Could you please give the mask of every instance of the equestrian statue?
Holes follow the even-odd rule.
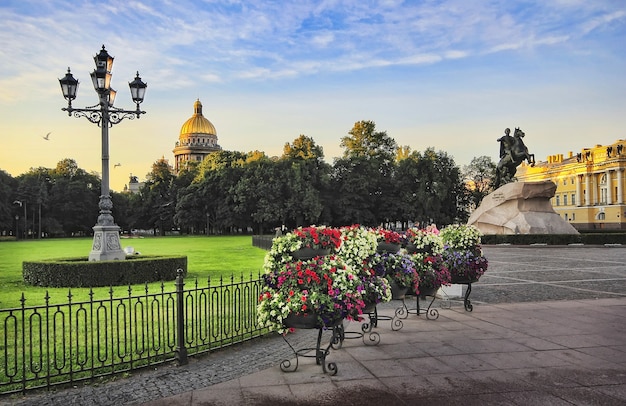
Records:
[[[520,128],[516,128],[512,137],[510,134],[510,128],[505,128],[505,135],[496,140],[500,143],[500,160],[497,165],[496,170],[496,178],[494,182],[494,188],[496,189],[502,185],[512,181],[519,165],[526,159],[530,166],[535,166],[534,154],[530,154],[522,139],[526,135]]]

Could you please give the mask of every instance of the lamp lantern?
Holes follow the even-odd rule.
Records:
[[[67,72],[64,78],[58,80],[60,84],[64,98],[70,102],[76,98],[79,81],[75,79],[71,73],[69,66]]]
[[[130,91],[131,91],[132,100],[138,105],[143,102],[147,86],[147,84],[142,81],[139,75],[139,73],[137,70],[136,78],[131,82],[129,82]]]
[[[109,107],[113,107],[117,91],[112,88],[110,88],[109,91],[108,103]]]

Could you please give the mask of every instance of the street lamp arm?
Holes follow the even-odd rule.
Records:
[[[88,108],[80,109],[82,108],[74,108],[70,106],[66,108],[62,108],[62,111],[67,111],[69,116],[73,116],[78,118],[83,117],[87,118],[90,122],[100,125],[102,120],[102,112],[100,108],[96,109]]]
[[[126,118],[132,121],[135,117],[139,119],[142,114],[146,114],[146,112],[139,109],[139,104],[137,104],[137,109],[134,111],[120,109],[113,107],[109,107],[109,120],[110,126],[117,124]]]
[[[68,111],[68,116],[72,116],[79,118],[84,117],[94,124],[101,125],[103,115],[108,113],[108,119],[109,127],[119,123],[125,119],[133,120],[135,117],[140,118],[141,114],[146,114],[146,112],[139,109],[133,111],[129,110],[120,109],[113,107],[108,107],[107,112],[105,113],[102,108],[74,108],[70,106],[62,109],[62,111]]]

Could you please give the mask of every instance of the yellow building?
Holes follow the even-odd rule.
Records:
[[[529,182],[550,180],[557,184],[557,188],[552,203],[554,210],[564,219],[568,221],[578,230],[619,229],[626,229],[626,194],[625,177],[626,159],[625,140],[619,140],[610,145],[597,145],[591,148],[585,148],[579,153],[575,154],[571,151],[566,158],[561,154],[549,156],[546,162],[537,162],[534,168],[525,163],[519,166],[516,175],[517,180],[521,182]]]
[[[185,162],[194,161],[201,162],[209,153],[221,150],[221,148],[217,143],[217,133],[215,128],[211,122],[203,116],[201,102],[197,99],[194,105],[194,113],[182,126],[180,132],[179,139],[176,143],[173,151],[175,160],[174,171],[176,174],[184,167]]]

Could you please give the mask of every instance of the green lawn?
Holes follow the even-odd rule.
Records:
[[[245,279],[249,279],[251,272],[254,278],[261,272],[266,251],[252,246],[252,236],[185,236],[181,237],[157,237],[121,239],[123,249],[130,246],[143,255],[186,255],[188,259],[188,275],[185,280],[187,287],[197,279],[200,286],[206,286],[209,276],[213,284],[217,284],[221,276],[228,281],[233,276],[238,280],[242,274]],[[23,292],[27,306],[45,303],[46,292],[50,296],[49,303],[64,303],[68,301],[69,288],[56,288],[34,287],[24,283],[22,277],[22,261],[71,257],[85,257],[90,254],[92,238],[74,238],[72,239],[49,239],[30,241],[12,241],[0,242],[0,308],[12,308],[22,306],[20,301]],[[73,302],[89,300],[89,288],[71,288]],[[94,299],[109,298],[109,288],[95,288]],[[114,287],[114,297],[128,295],[128,287]],[[150,293],[160,290],[161,283],[149,284]],[[144,285],[135,285],[132,293],[144,293]],[[165,291],[174,291],[174,282],[165,282]]]

